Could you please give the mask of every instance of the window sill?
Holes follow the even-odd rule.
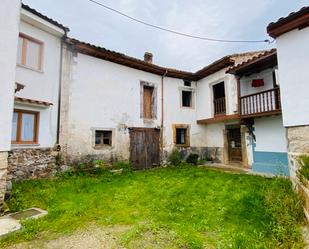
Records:
[[[23,68],[28,69],[35,72],[42,73],[43,75],[44,71],[42,70],[36,69],[25,65],[19,64],[17,64],[17,66]]]
[[[186,148],[191,146],[187,144],[186,144],[175,144],[176,147],[181,148]]]
[[[181,106],[181,109],[190,110],[194,110],[196,108],[192,107]]]
[[[29,143],[31,144],[23,143],[25,144],[19,143],[21,144],[16,143],[12,143],[11,146],[13,148],[21,148],[25,147],[24,148],[34,147],[38,147],[41,145],[37,143]]]
[[[110,145],[101,145],[99,146],[93,146],[93,149],[98,150],[104,150],[111,149],[114,147]]]

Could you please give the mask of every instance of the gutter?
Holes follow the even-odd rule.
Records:
[[[164,76],[165,78],[168,73],[168,70],[166,70],[164,74],[161,77],[161,127],[160,140],[161,156],[161,161],[163,158],[163,149],[164,145],[163,143],[164,127]]]
[[[59,152],[61,148],[59,144],[60,138],[60,125],[61,107],[61,103],[62,85],[62,81],[63,63],[63,44],[67,36],[67,33],[65,33],[61,40],[61,44],[60,49],[61,49],[60,54],[60,64],[59,77],[59,81],[58,98],[58,106],[57,123],[57,136],[56,141],[57,149]]]

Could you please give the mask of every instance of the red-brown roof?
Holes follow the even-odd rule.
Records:
[[[69,32],[69,28],[50,18],[34,9],[29,6],[22,3],[22,7],[23,9],[28,11],[37,16],[54,25],[64,30],[65,33]]]
[[[276,38],[285,33],[290,31],[294,29],[301,29],[309,26],[309,6],[306,6],[299,10],[300,11],[290,13],[287,17],[283,17],[278,20],[278,21],[270,23],[267,28],[267,32],[271,37]]]
[[[226,71],[227,73],[234,74],[240,76],[260,71],[277,65],[277,54],[276,49],[271,49],[255,56],[241,63],[230,68]]]
[[[37,100],[29,99],[20,97],[16,97],[15,95],[15,101],[24,103],[33,104],[46,106],[50,106],[54,104],[48,102]]]
[[[231,55],[227,56],[226,56],[214,62],[200,70],[195,73],[196,79],[199,80],[208,76],[224,68],[234,65],[235,62]]]
[[[112,62],[129,67],[140,70],[163,76],[163,75],[169,77],[196,81],[208,76],[222,69],[226,68],[235,64],[235,57],[252,55],[258,53],[257,51],[248,53],[236,54],[226,56],[214,62],[200,70],[194,73],[170,68],[163,67],[152,63],[146,62],[142,60],[117,52],[109,50],[105,48],[97,46],[87,43],[71,38],[67,38],[66,43],[71,46],[75,51],[91,56]]]
[[[137,69],[159,75],[164,75],[170,77],[177,78],[181,78],[189,80],[195,80],[195,77],[193,73],[169,68],[162,67],[136,58],[128,56],[124,54],[106,49],[102,47],[97,46],[70,38],[67,38],[66,41],[68,44],[73,45],[74,49],[79,52],[85,54],[105,60],[113,62],[122,65]]]

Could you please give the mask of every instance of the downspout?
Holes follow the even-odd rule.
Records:
[[[60,144],[59,146],[60,138],[60,125],[61,107],[61,103],[62,85],[62,81],[63,63],[63,48],[64,48],[63,44],[67,36],[67,32],[66,31],[61,40],[60,50],[61,48],[60,55],[60,64],[59,77],[59,81],[58,98],[58,106],[57,123],[57,139],[56,137],[57,150],[60,151],[61,149]]]
[[[160,140],[161,156],[161,160],[163,160],[164,148],[164,139],[163,141],[164,135],[164,77],[168,74],[168,70],[166,70],[164,74],[161,77],[161,127]]]

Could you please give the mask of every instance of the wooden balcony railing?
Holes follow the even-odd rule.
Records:
[[[219,98],[214,100],[214,115],[221,115],[226,114],[226,108],[225,97],[221,98]]]
[[[274,88],[269,90],[268,90],[257,93],[244,96],[240,97],[240,110],[241,116],[257,116],[267,114],[275,113],[279,113],[281,110],[280,96],[280,92],[279,88]]]

